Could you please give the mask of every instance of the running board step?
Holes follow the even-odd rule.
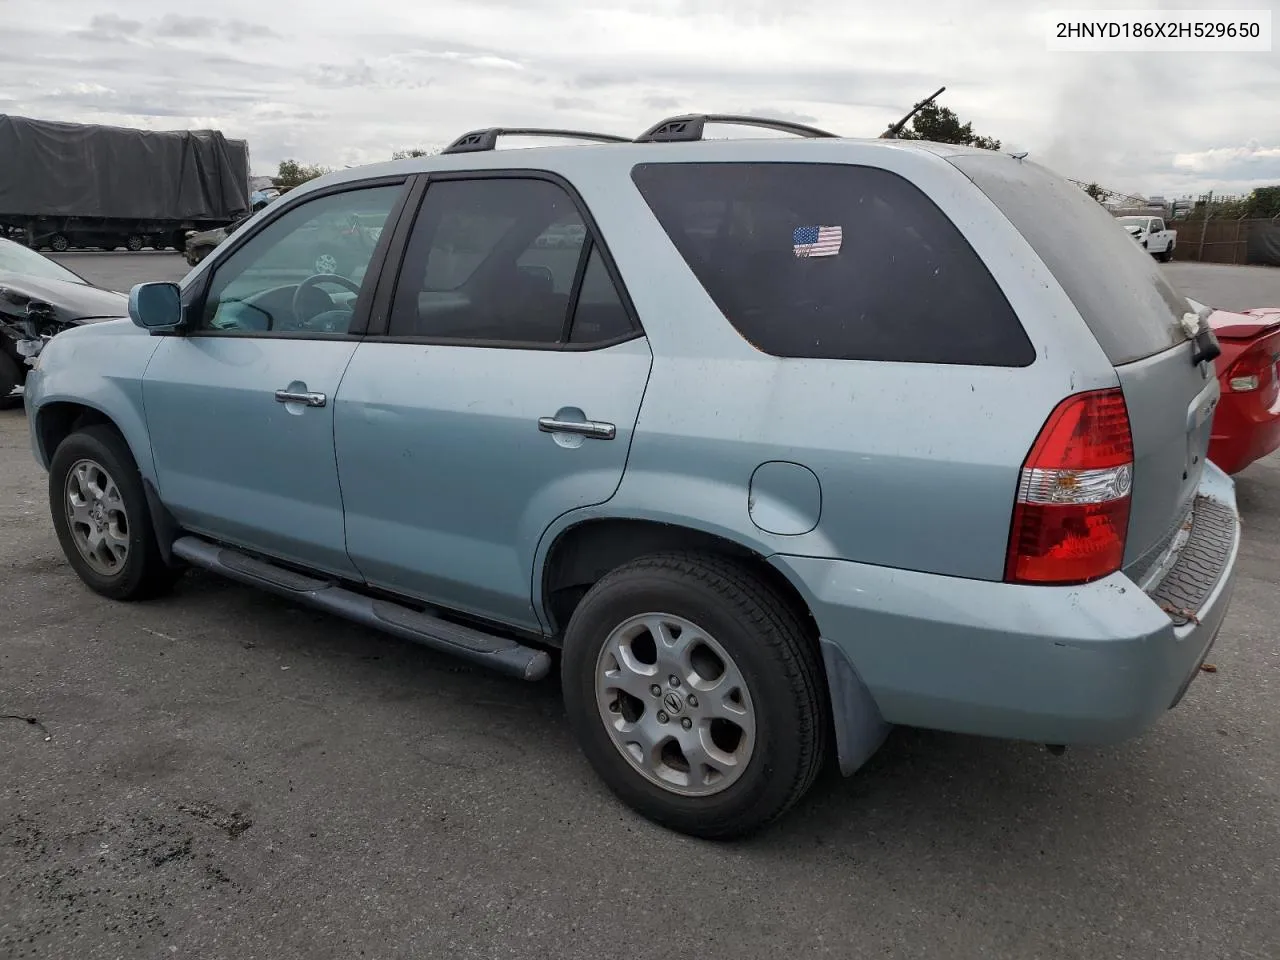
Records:
[[[172,543],[173,554],[194,565],[242,583],[259,588],[389,634],[412,641],[506,675],[530,681],[540,680],[549,674],[551,663],[549,653],[522,644],[515,640],[454,623],[387,600],[375,599],[340,586],[334,582],[303,575],[193,536],[184,536]]]

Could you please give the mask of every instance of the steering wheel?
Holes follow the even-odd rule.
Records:
[[[298,284],[292,299],[291,307],[295,320],[301,327],[318,332],[337,332],[335,319],[331,315],[343,311],[332,303],[332,299],[322,291],[318,289],[319,285],[329,283],[341,286],[358,296],[360,291],[359,285],[345,277],[335,274],[316,274],[308,277]],[[303,319],[301,313],[304,303],[304,290],[308,296],[313,289],[328,301],[332,309],[319,311]],[[330,318],[326,323],[315,323],[320,317]]]

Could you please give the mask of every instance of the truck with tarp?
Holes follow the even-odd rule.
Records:
[[[232,223],[250,211],[248,145],[214,130],[155,131],[109,126],[48,121],[0,114],[0,233],[32,247],[62,251],[74,247],[183,249],[188,231],[213,229]]]

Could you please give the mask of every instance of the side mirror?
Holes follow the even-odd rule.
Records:
[[[130,292],[128,307],[129,315],[134,324],[144,329],[156,331],[177,330],[183,323],[180,290],[177,284],[169,282],[149,282],[135,285]]]

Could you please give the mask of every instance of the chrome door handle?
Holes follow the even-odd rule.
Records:
[[[326,395],[322,393],[295,391],[283,389],[275,391],[275,401],[282,403],[299,403],[311,407],[324,407],[327,402]]]
[[[561,420],[554,417],[541,417],[538,421],[539,430],[548,433],[568,433],[580,435],[594,439],[610,440],[616,437],[616,426],[611,423],[592,421],[575,421]]]

